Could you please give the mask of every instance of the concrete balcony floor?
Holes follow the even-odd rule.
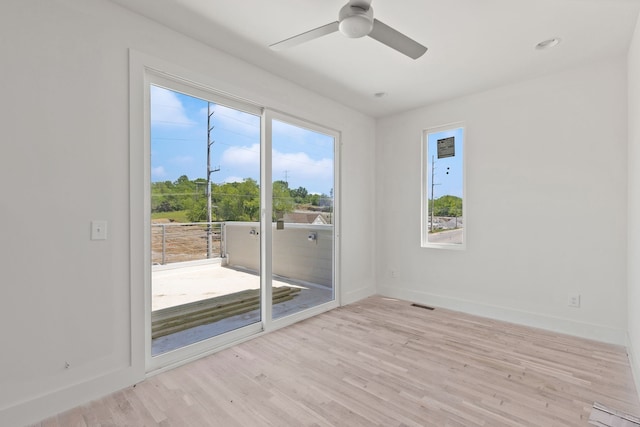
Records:
[[[252,272],[222,266],[219,259],[195,261],[152,266],[152,311],[229,294],[249,289],[260,289],[260,277]],[[190,329],[154,339],[152,343],[152,356],[163,353],[260,321],[260,310],[254,310],[246,313],[226,318],[211,324],[199,326]],[[322,285],[298,282],[290,279],[274,277],[273,287],[288,286],[302,289],[292,300],[273,305],[273,318],[279,318],[333,300],[333,289]]]

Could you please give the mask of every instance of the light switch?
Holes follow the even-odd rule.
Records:
[[[107,221],[103,220],[92,220],[91,223],[91,240],[107,240]]]

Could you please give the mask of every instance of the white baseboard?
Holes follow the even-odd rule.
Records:
[[[347,305],[361,300],[376,294],[377,293],[375,285],[368,285],[366,286],[358,287],[348,292],[344,292],[341,294],[340,305]],[[373,280],[372,280],[367,283],[373,283]]]
[[[636,389],[636,393],[638,394],[640,401],[640,361],[638,353],[636,353],[629,335],[627,333],[627,343],[626,341],[627,352]]]
[[[144,372],[130,367],[125,369],[88,380],[79,384],[74,384],[66,388],[43,394],[0,410],[0,426],[22,426],[32,424],[43,420],[55,414],[60,413],[130,386],[144,380]]]
[[[378,294],[385,296],[429,305],[503,321],[565,334],[617,345],[626,346],[627,342],[626,331],[599,325],[590,324],[541,314],[523,311],[466,300],[423,292],[395,288],[382,285],[378,289]]]

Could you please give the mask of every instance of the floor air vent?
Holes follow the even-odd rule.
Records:
[[[602,427],[633,427],[640,426],[640,418],[615,410],[608,408],[601,404],[595,402],[589,419],[589,424]]]
[[[412,303],[411,306],[424,309],[430,310],[434,310],[434,308],[429,306],[419,304],[415,303]]]

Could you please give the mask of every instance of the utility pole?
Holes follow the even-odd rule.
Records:
[[[206,186],[207,208],[207,259],[211,259],[212,249],[212,211],[211,188],[211,174],[220,170],[220,167],[213,169],[211,167],[211,148],[214,142],[211,139],[211,132],[214,127],[211,123],[211,119],[214,113],[211,109],[212,103],[208,102],[207,136],[207,182]]]
[[[437,185],[441,185],[435,183],[435,156],[432,155],[432,163],[431,186],[431,213],[430,228],[430,232],[433,232],[434,224],[434,210],[435,202],[434,187]]]
[[[433,232],[434,216],[434,199],[435,201],[434,192],[434,188],[435,184],[434,180],[435,174],[435,156],[432,155],[432,172],[431,181],[432,185],[431,186],[431,215],[430,228],[430,232]]]

